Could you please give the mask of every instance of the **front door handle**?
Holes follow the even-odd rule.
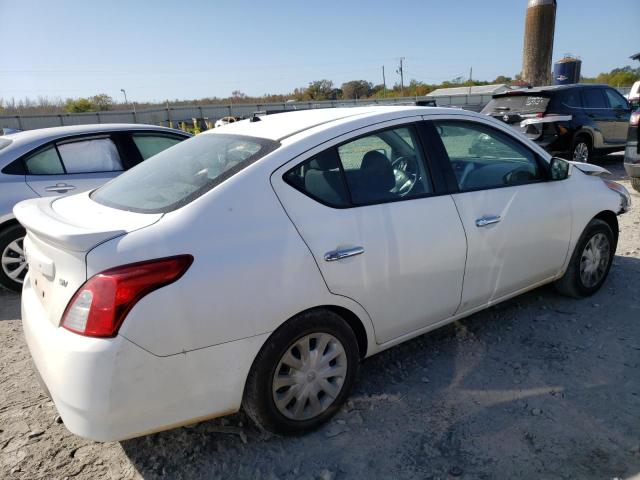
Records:
[[[324,261],[331,262],[350,257],[362,254],[364,253],[364,247],[353,247],[351,248],[335,250],[328,252],[324,256]]]
[[[49,186],[45,188],[45,191],[49,192],[64,193],[69,191],[75,189],[75,186],[66,184],[67,183],[59,183],[54,186]]]
[[[477,227],[482,227],[500,222],[503,218],[499,215],[494,215],[496,216],[484,216],[476,220],[476,223],[475,221]]]

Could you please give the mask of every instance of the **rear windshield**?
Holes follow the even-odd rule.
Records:
[[[549,97],[530,95],[510,95],[506,96],[493,98],[482,111],[485,113],[510,113],[527,114],[544,113],[549,102]]]
[[[91,197],[94,201],[114,208],[143,213],[162,213],[177,209],[193,200],[277,148],[280,144],[270,140],[243,136],[222,134],[204,134],[191,138],[157,154],[92,192]]]
[[[11,144],[12,141],[8,139],[6,139],[0,138],[0,150],[1,150]]]

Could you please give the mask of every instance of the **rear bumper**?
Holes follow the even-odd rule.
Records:
[[[638,147],[637,142],[629,142],[626,147],[625,151],[624,164],[625,169],[628,175],[632,177],[640,177],[640,154],[638,151]]]
[[[87,338],[70,332],[51,323],[26,279],[22,297],[22,318],[25,337],[35,365],[55,404],[67,428],[77,435],[99,441],[121,440],[235,412],[239,409],[243,393],[245,380],[254,358],[268,334],[228,343],[182,354],[160,357],[151,354],[121,336],[110,339]]]

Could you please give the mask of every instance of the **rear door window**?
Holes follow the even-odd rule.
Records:
[[[65,173],[64,168],[61,162],[56,149],[55,146],[50,146],[25,158],[25,164],[28,174],[35,175],[59,175]]]
[[[177,144],[185,139],[171,136],[140,133],[142,134],[133,134],[132,138],[141,155],[142,159],[145,160],[152,156]]]
[[[345,207],[351,204],[335,149],[331,148],[317,155],[295,167],[284,175],[284,180],[299,191],[324,204],[334,207]]]
[[[67,172],[71,174],[78,173],[92,173],[122,171],[123,167],[117,147],[110,138],[94,138],[79,141],[75,141],[67,143],[59,143],[57,147]]]
[[[604,95],[602,89],[594,88],[588,88],[583,90],[584,106],[586,108],[594,108],[603,109],[608,108],[608,105]]]

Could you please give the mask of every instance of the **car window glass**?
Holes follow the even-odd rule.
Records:
[[[606,108],[608,107],[605,101],[605,98],[601,89],[593,88],[588,88],[583,91],[585,102],[585,108]]]
[[[568,90],[560,91],[553,95],[550,106],[550,110],[557,109],[561,109],[562,107],[569,108],[577,108],[581,107],[581,104],[579,92],[577,89],[570,89]]]
[[[460,190],[465,191],[510,186],[529,183],[541,180],[543,175],[535,157],[535,154],[508,136],[492,128],[468,122],[436,122],[437,128],[452,166]]]
[[[67,173],[86,173],[120,171],[123,169],[117,148],[111,139],[107,138],[94,139],[58,144],[58,149]]]
[[[618,109],[627,109],[628,107],[627,101],[617,91],[610,89],[606,89],[605,92],[608,98],[609,102],[611,108]]]
[[[284,175],[284,180],[297,189],[311,197],[325,204],[336,207],[344,207],[350,204],[348,195],[335,149],[331,148],[293,168]]]
[[[172,211],[192,201],[226,180],[277,148],[279,143],[265,139],[234,135],[210,133],[198,135],[159,153],[129,170],[93,192],[90,197],[99,203],[116,208],[145,213],[156,213]]]
[[[404,127],[381,131],[349,142],[338,147],[338,154],[353,203],[359,205],[419,196],[432,192],[432,184],[426,169],[424,160],[413,128]]]
[[[151,135],[145,134],[134,134],[132,136],[133,140],[141,155],[143,160],[144,160],[182,141],[183,139],[175,137]]]
[[[64,170],[57,152],[54,146],[51,146],[28,157],[25,161],[26,167],[29,174],[38,175],[44,175],[65,174]]]

